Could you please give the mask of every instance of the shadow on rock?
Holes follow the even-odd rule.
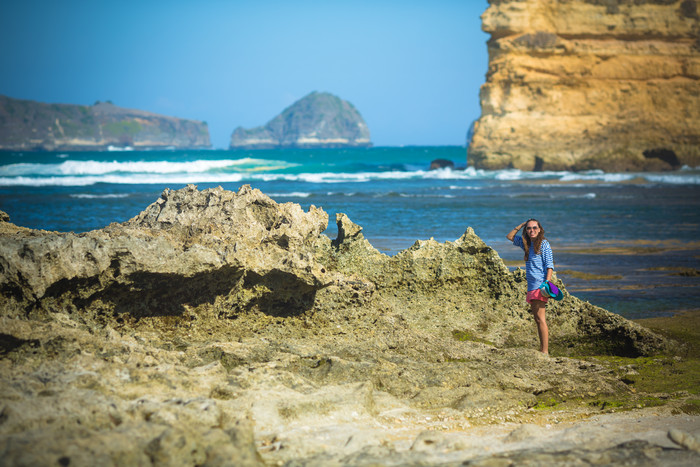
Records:
[[[47,311],[58,311],[68,305],[87,314],[119,316],[125,314],[137,319],[147,317],[184,316],[188,308],[193,309],[202,305],[215,308],[220,318],[235,318],[241,313],[255,310],[271,316],[286,317],[297,315],[309,310],[313,306],[316,290],[294,275],[285,271],[273,270],[261,275],[233,267],[224,267],[216,270],[198,273],[190,276],[168,273],[136,272],[119,278],[102,287],[98,277],[79,279],[63,279],[48,288],[40,305]],[[225,297],[236,296],[236,303],[226,303]]]

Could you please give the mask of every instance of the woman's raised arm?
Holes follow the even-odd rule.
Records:
[[[507,239],[512,242],[515,236],[523,227],[526,223],[525,221],[518,226],[512,229],[506,236]]]

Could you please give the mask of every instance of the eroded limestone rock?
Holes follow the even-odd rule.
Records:
[[[349,465],[393,453],[378,437],[385,425],[424,424],[438,415],[453,427],[513,419],[541,401],[630,393],[627,385],[600,366],[564,357],[549,358],[536,351],[536,331],[523,300],[525,287],[523,271],[509,272],[497,254],[470,229],[454,242],[421,241],[392,257],[381,254],[364,238],[359,227],[341,213],[337,218],[339,237],[332,241],[323,234],[328,216],[315,206],[305,212],[295,203],[280,204],[245,185],[236,194],[219,188],[200,191],[191,186],[175,191],[167,190],[139,215],[125,223],[78,235],[25,229],[0,220],[0,457],[11,464],[104,464],[255,465],[299,459],[326,459],[329,452]],[[565,293],[566,299],[548,307],[551,337],[563,356],[570,346],[588,346],[596,351],[618,355],[648,355],[666,347],[669,342],[645,329]],[[425,438],[405,459],[423,455],[431,439]],[[308,436],[325,441],[308,444]]]

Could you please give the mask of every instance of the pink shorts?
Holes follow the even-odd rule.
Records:
[[[536,289],[531,291],[527,292],[526,300],[529,304],[530,303],[535,300],[537,300],[541,301],[545,303],[550,299],[544,295],[540,289]]]

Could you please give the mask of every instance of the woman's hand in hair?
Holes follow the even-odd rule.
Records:
[[[513,241],[514,238],[517,233],[525,226],[527,222],[523,222],[518,226],[514,228],[508,233],[506,237],[509,241]]]

